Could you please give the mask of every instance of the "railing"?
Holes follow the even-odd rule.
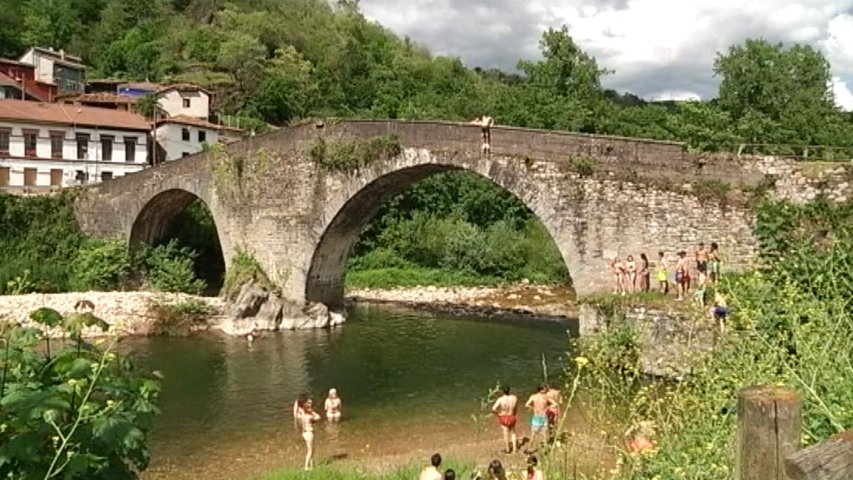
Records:
[[[741,390],[738,395],[738,424],[735,480],[853,480],[853,430],[841,434],[822,443],[803,450],[799,450],[802,431],[802,411],[803,401],[801,395],[793,389],[776,387],[752,387]]]

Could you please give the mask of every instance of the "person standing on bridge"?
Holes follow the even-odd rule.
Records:
[[[482,143],[483,142],[481,150],[483,154],[489,154],[491,149],[491,128],[494,124],[494,119],[487,115],[483,115],[478,117],[471,122],[473,124],[479,125],[481,128]]]

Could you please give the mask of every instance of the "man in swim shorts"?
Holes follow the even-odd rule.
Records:
[[[494,124],[494,119],[487,115],[483,115],[478,117],[471,122],[473,124],[479,125],[481,129],[481,135],[483,143],[481,151],[485,154],[490,153],[491,143],[491,128]]]
[[[517,421],[517,397],[511,394],[511,388],[505,385],[502,390],[503,395],[496,400],[492,408],[492,412],[496,415],[504,437],[504,441],[507,447],[504,453],[511,453],[518,447],[517,436],[515,429]]]
[[[705,246],[704,242],[699,242],[695,257],[696,259],[696,267],[699,274],[699,287],[703,286],[706,280],[706,277],[708,270],[709,253]]]
[[[530,450],[533,451],[538,437],[545,431],[548,425],[547,409],[552,406],[557,406],[554,402],[547,397],[548,387],[544,384],[539,387],[538,391],[529,398],[525,406],[532,409],[533,415],[531,418],[531,431]]]

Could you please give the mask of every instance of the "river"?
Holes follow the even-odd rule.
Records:
[[[523,400],[543,378],[543,357],[552,381],[560,381],[568,345],[566,322],[465,319],[373,306],[359,306],[350,310],[348,323],[332,331],[286,332],[257,338],[250,344],[246,339],[206,335],[183,338],[145,338],[125,340],[124,346],[143,368],[160,370],[164,375],[161,412],[150,438],[152,462],[145,479],[251,479],[276,468],[299,467],[304,449],[292,421],[292,402],[300,392],[308,392],[320,406],[329,387],[337,387],[343,401],[344,420],[336,427],[319,423],[316,443],[318,462],[404,461],[451,445],[495,440],[494,448],[497,452],[499,432],[492,419],[479,425],[472,417],[480,412],[481,399],[499,382],[508,382]]]

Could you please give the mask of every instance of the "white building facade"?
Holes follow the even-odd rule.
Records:
[[[214,124],[200,119],[181,115],[164,119],[157,122],[155,132],[155,138],[159,150],[153,154],[153,163],[159,163],[178,159],[201,152],[208,146],[218,143],[235,141],[241,139],[241,131],[236,129]]]
[[[25,193],[37,193],[69,186],[105,181],[144,169],[148,164],[148,125],[141,117],[125,112],[89,107],[76,107],[15,100],[0,100],[0,188],[9,191]],[[10,102],[29,105],[9,105]]]
[[[208,120],[210,115],[210,92],[198,86],[186,84],[168,86],[158,92],[158,103],[161,109],[170,117],[185,116]]]

